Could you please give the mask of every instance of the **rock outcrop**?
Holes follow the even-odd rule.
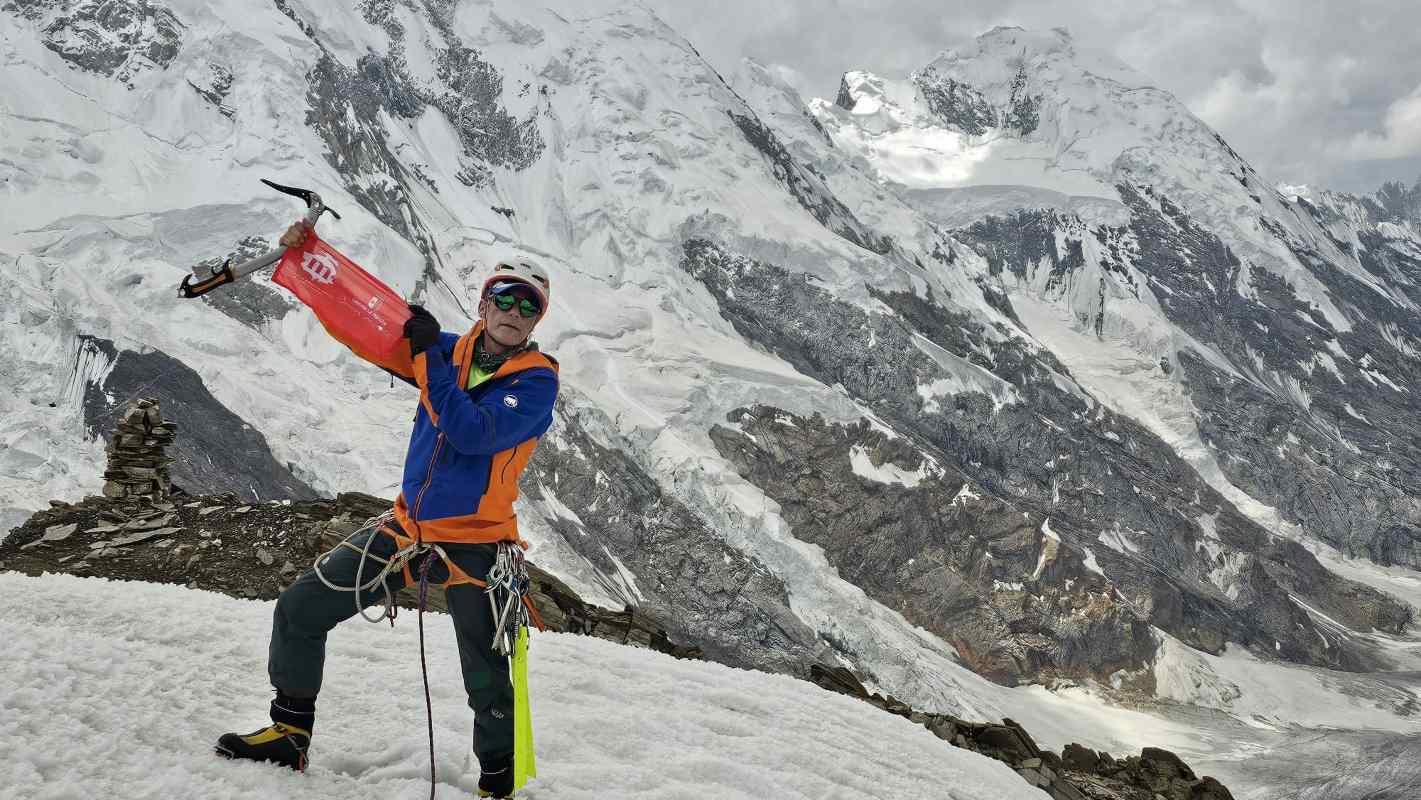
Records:
[[[920,712],[890,697],[868,692],[847,669],[814,667],[810,678],[823,688],[859,698],[879,708],[922,725],[938,737],[961,747],[1007,763],[1032,785],[1043,790],[1056,800],[1232,800],[1232,794],[1213,777],[1198,777],[1184,761],[1170,751],[1146,746],[1139,755],[1119,759],[1076,743],[1067,744],[1059,754],[1041,749],[1023,726],[1011,719],[1004,719],[998,724],[966,721],[951,715]]]

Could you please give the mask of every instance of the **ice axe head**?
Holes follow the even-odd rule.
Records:
[[[319,194],[311,190],[281,185],[266,179],[261,179],[261,182],[276,190],[302,199],[310,210],[314,211],[314,214],[308,214],[308,221],[313,225],[322,212],[330,212],[337,220],[342,219],[338,212],[325,206]]]

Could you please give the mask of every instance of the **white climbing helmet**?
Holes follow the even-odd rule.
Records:
[[[525,255],[499,260],[492,273],[485,281],[480,292],[480,298],[486,296],[491,286],[497,282],[508,281],[516,281],[528,285],[538,297],[542,308],[545,314],[549,306],[551,288],[547,272],[543,267]]]

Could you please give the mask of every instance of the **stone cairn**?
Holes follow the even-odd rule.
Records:
[[[133,402],[124,413],[107,448],[108,457],[103,494],[111,498],[145,498],[157,501],[167,499],[171,489],[168,466],[174,460],[166,456],[165,448],[174,442],[177,426],[174,422],[163,422],[158,399],[143,398]]]

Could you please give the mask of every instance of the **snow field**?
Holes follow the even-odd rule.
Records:
[[[1195,650],[1165,632],[1154,629],[1163,645],[1155,664],[1158,698],[1225,712],[1247,725],[1276,730],[1305,728],[1316,730],[1385,731],[1415,735],[1421,726],[1412,709],[1421,689],[1412,673],[1350,673],[1306,666],[1262,661],[1240,646],[1229,645],[1219,657]]]
[[[172,586],[48,575],[39,578],[0,572],[0,638],[10,643],[0,661],[0,742],[7,754],[0,766],[0,797],[51,799],[87,797],[321,798],[423,798],[429,796],[427,749],[415,620],[406,613],[394,628],[352,620],[332,633],[309,771],[302,775],[267,765],[226,761],[211,754],[211,744],[224,730],[252,731],[266,722],[265,658],[272,605]],[[535,633],[530,652],[530,679],[540,774],[519,796],[537,798],[933,798],[937,800],[1009,800],[1043,797],[1003,764],[954,748],[913,723],[791,678],[690,661],[585,637]],[[477,766],[469,750],[472,715],[465,702],[451,626],[443,614],[427,614],[425,624],[434,716],[438,798],[470,797],[476,792]]]

